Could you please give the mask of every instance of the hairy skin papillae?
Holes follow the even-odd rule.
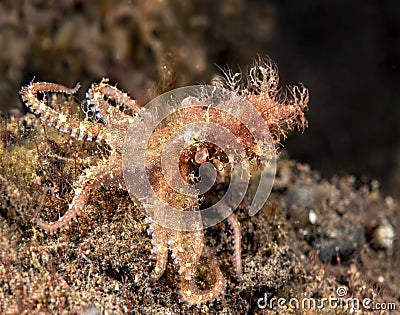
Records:
[[[110,154],[99,163],[84,170],[73,185],[75,194],[66,213],[56,222],[46,222],[36,217],[36,224],[45,231],[52,233],[70,224],[84,208],[91,193],[101,187],[117,187],[127,191],[123,176],[122,155],[125,136],[134,119],[133,116],[140,111],[141,107],[125,93],[110,85],[103,79],[101,83],[92,85],[87,94],[87,106],[96,119],[78,120],[69,115],[60,113],[49,106],[46,94],[51,93],[75,94],[79,87],[71,89],[57,83],[37,82],[21,88],[20,94],[27,107],[46,124],[81,141],[96,141],[101,145],[108,146]],[[204,230],[188,231],[173,230],[150,221],[150,230],[152,234],[153,253],[156,258],[156,265],[152,274],[153,281],[159,279],[165,271],[170,250],[180,274],[180,293],[183,300],[190,304],[200,304],[216,299],[225,288],[225,278],[211,249],[205,246]],[[259,111],[270,131],[275,144],[286,138],[286,132],[296,128],[303,129],[308,125],[304,115],[308,102],[308,90],[302,86],[287,87],[285,96],[279,88],[277,69],[270,60],[259,59],[250,69],[244,83],[241,73],[233,73],[229,70],[224,72],[225,77],[215,81],[214,84],[222,86],[240,95]],[[208,121],[221,125],[235,134],[236,138],[245,149],[247,162],[261,160],[260,152],[249,130],[239,121],[217,110],[200,107],[190,107],[181,115],[177,114],[178,122],[174,125],[169,125],[155,129],[149,141],[146,153],[152,157],[146,165],[146,170],[153,188],[161,198],[174,207],[189,211],[198,207],[201,199],[179,194],[170,187],[161,173],[161,156],[160,151],[170,135],[180,126],[194,122]],[[195,180],[194,173],[202,163],[212,162],[216,167],[221,182],[227,175],[228,162],[222,151],[208,143],[197,143],[183,153],[180,158],[179,167],[182,176],[188,183]],[[227,219],[232,228],[234,237],[234,263],[238,279],[242,274],[241,257],[241,227],[235,214],[231,214]],[[209,269],[215,281],[209,290],[200,290],[196,284],[196,275],[201,255],[205,255],[210,263]],[[185,101],[197,102],[197,98],[190,98]]]

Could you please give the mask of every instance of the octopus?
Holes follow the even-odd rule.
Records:
[[[53,233],[67,226],[83,211],[91,193],[103,186],[128,190],[123,175],[122,157],[124,142],[128,129],[134,121],[135,116],[140,114],[142,107],[128,95],[104,79],[99,83],[93,83],[86,94],[88,107],[96,119],[79,120],[67,114],[60,113],[49,105],[46,99],[47,93],[60,93],[72,95],[78,91],[79,84],[74,88],[69,88],[57,83],[43,82],[32,83],[21,88],[20,95],[27,107],[45,124],[81,141],[94,141],[109,147],[109,155],[97,164],[86,168],[73,184],[74,196],[65,214],[55,222],[42,221],[38,215],[35,219],[36,223],[44,232]],[[189,304],[200,304],[215,300],[225,290],[226,280],[211,249],[205,245],[205,237],[204,230],[184,231],[171,229],[152,221],[149,229],[152,235],[152,253],[155,258],[155,266],[150,277],[156,282],[165,272],[170,252],[180,275],[179,293],[183,300]],[[308,91],[304,88],[293,87],[291,100],[283,99],[277,96],[277,72],[268,62],[258,62],[250,70],[250,83],[239,88],[238,79],[239,75],[226,72],[225,87],[243,96],[259,111],[278,142],[285,126],[289,129],[306,123],[303,112],[308,103]],[[183,152],[178,165],[182,176],[188,182],[196,182],[195,172],[203,163],[210,162],[217,166],[220,183],[226,178],[227,162],[222,152],[208,143],[198,143]],[[257,149],[257,145],[249,132],[240,122],[222,115],[217,111],[197,107],[188,109],[192,112],[180,116],[182,124],[198,121],[210,120],[223,125],[235,134],[246,151],[248,160],[254,159],[258,161],[260,157]],[[158,157],[146,165],[149,180],[159,195],[169,203],[190,212],[200,204],[200,198],[183,197],[171,188],[160,173],[161,161]],[[242,275],[241,248],[241,227],[236,215],[232,212],[227,218],[233,232],[234,243],[233,256],[236,275],[239,280]],[[209,289],[199,289],[196,280],[197,272],[202,256],[206,257],[213,282]],[[172,134],[170,127],[166,126],[155,131],[148,147],[156,157],[165,136]],[[212,201],[216,195],[211,193],[208,197]]]

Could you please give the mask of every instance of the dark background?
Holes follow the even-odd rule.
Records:
[[[35,81],[53,81],[73,87],[77,81],[84,85],[78,95],[82,99],[91,82],[107,77],[144,104],[157,91],[172,87],[171,81],[177,86],[209,81],[219,70],[217,65],[244,69],[259,55],[268,55],[278,64],[282,84],[304,83],[310,90],[309,128],[302,135],[294,132],[284,146],[290,157],[307,163],[327,177],[349,173],[364,181],[379,178],[385,193],[400,195],[400,38],[400,2],[395,0],[362,0],[244,1],[234,0],[212,1],[140,1],[73,1],[10,1],[0,1],[0,109],[3,114],[23,115],[26,111],[18,98],[19,86],[29,83],[35,76]]]
[[[398,195],[400,156],[400,97],[399,75],[400,47],[400,1],[289,1],[277,1],[279,16],[278,31],[271,50],[281,70],[281,77],[290,81],[302,80],[310,89],[311,101],[309,114],[310,128],[301,136],[295,135],[288,141],[288,148],[292,157],[302,161],[306,161],[326,175],[347,172],[360,176],[365,175],[369,178],[380,178],[385,188]]]

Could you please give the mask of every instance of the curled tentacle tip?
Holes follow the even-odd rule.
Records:
[[[79,90],[81,86],[80,82],[78,82],[75,86],[75,87],[71,89],[71,93],[74,94]]]

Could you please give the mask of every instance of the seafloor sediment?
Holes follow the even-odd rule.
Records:
[[[1,125],[0,178],[1,199],[0,204],[0,312],[6,314],[41,314],[46,313],[71,314],[97,310],[102,314],[124,313],[141,314],[191,313],[261,314],[275,311],[258,308],[257,301],[267,294],[269,298],[297,298],[312,297],[318,300],[334,295],[338,288],[345,288],[347,297],[362,299],[371,298],[374,302],[399,303],[399,246],[392,233],[399,230],[397,202],[389,197],[381,197],[377,183],[363,183],[350,176],[324,179],[306,165],[297,163],[281,156],[273,191],[266,205],[255,217],[248,216],[245,203],[238,211],[242,232],[243,279],[238,283],[234,273],[232,235],[229,225],[225,222],[206,230],[206,242],[212,249],[227,280],[226,290],[218,300],[198,306],[189,306],[181,301],[178,293],[179,277],[171,259],[164,275],[155,284],[148,280],[154,265],[151,253],[151,243],[143,210],[131,200],[126,192],[116,189],[104,189],[94,192],[79,221],[54,235],[47,235],[35,227],[31,219],[38,214],[45,220],[53,220],[66,211],[67,203],[73,196],[72,183],[83,169],[106,154],[91,144],[81,144],[41,124],[29,114],[23,118],[3,120]],[[202,260],[198,272],[197,286],[205,289],[213,284],[206,259]],[[322,312],[328,314],[346,314],[349,310],[324,308]],[[52,187],[41,203],[44,187]],[[285,312],[298,314],[294,308]]]

